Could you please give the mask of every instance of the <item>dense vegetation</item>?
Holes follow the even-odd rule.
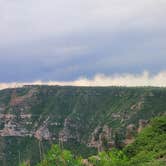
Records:
[[[130,161],[130,165],[137,165],[158,166],[162,166],[166,165],[166,116],[161,116],[163,117],[158,117],[152,120],[149,126],[144,129],[143,130],[138,136],[134,142],[134,143],[131,144],[124,148],[124,153],[129,157]]]
[[[75,157],[71,152],[66,150],[62,150],[59,146],[55,145],[54,145],[45,157],[43,161],[36,166],[93,166],[165,166],[166,164],[166,116],[161,116],[163,117],[158,117],[152,120],[148,126],[138,135],[133,143],[125,147],[121,150],[113,149],[110,151],[104,151],[100,153],[96,156],[89,157],[88,160],[84,160],[80,157]],[[25,165],[29,165],[25,163],[21,165]]]
[[[62,141],[64,149],[70,150],[74,158],[81,155],[83,159],[97,154],[97,151],[109,150],[110,147],[121,148],[126,144],[126,139],[132,140],[137,134],[137,132],[140,127],[140,122],[149,122],[150,119],[157,116],[162,115],[166,112],[166,88],[144,87],[135,87],[131,88],[125,87],[72,87],[50,86],[26,86],[21,88],[1,90],[0,93],[0,118],[0,132],[7,133],[8,129],[12,130],[17,135],[11,136],[11,134],[0,137],[0,165],[5,166],[18,166],[20,161],[30,161],[31,166],[35,166],[40,161],[50,148],[52,144],[59,144],[61,135],[64,136]],[[33,135],[43,127],[44,129],[40,139],[38,139]],[[124,160],[130,156],[135,153],[127,154],[127,149],[125,152]],[[116,151],[104,154],[111,155],[122,152]],[[21,115],[30,115],[30,118],[22,118]],[[48,133],[49,139],[44,139],[45,133]],[[11,115],[11,119],[4,116],[1,115]],[[24,135],[24,130],[29,134],[28,136]]]

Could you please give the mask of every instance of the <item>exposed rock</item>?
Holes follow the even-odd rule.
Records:
[[[126,136],[124,142],[126,145],[132,143],[134,140],[135,134],[141,132],[141,131],[148,123],[148,121],[146,120],[140,119],[139,121],[138,128],[135,128],[137,127],[133,124],[128,125],[126,129]]]
[[[112,113],[111,117],[112,115],[112,118],[118,119],[122,116],[120,114],[116,113]]]
[[[68,140],[73,139],[79,141],[80,137],[78,131],[77,133],[77,128],[78,128],[77,124],[73,123],[72,119],[68,117],[67,117],[64,122],[64,126],[63,128],[59,133],[59,141],[63,142],[67,142]]]
[[[139,102],[135,104],[130,107],[131,110],[141,110],[143,106],[144,102],[145,101],[139,101]]]
[[[97,126],[99,127],[96,127],[90,138],[89,143],[88,141],[88,146],[90,147],[94,147],[98,149],[98,151],[102,151],[104,147],[103,146],[103,141],[105,141],[111,146],[112,146],[112,142],[113,144],[111,137],[112,131],[111,127],[110,129],[107,125],[102,126],[104,127]]]
[[[51,140],[51,132],[50,134],[48,127],[47,129],[49,118],[49,117],[41,124],[43,125],[39,127],[34,134],[34,137],[38,139],[39,140],[44,140],[42,139],[47,140]]]
[[[127,129],[126,132],[126,138],[125,136],[126,139],[124,141],[125,144],[128,144],[133,142],[134,140],[134,134],[136,131],[135,125],[133,124],[129,124],[131,125],[128,125],[126,129]]]
[[[148,124],[148,121],[146,120],[141,119],[140,121],[139,119],[139,125],[138,130],[137,128],[138,133],[142,131],[141,130]]]
[[[33,89],[30,89],[28,93],[23,96],[17,96],[17,95],[14,88],[13,93],[11,97],[10,106],[16,106],[26,101],[27,99],[32,97],[37,91],[35,88],[31,88]]]
[[[19,116],[23,119],[30,119],[32,115],[30,114],[22,114]]]
[[[58,122],[54,122],[49,124],[52,126],[58,126],[62,125]]]
[[[31,119],[32,115],[30,114],[22,114],[17,116],[13,114],[0,114],[1,124],[3,120],[4,125],[2,126],[4,126],[2,130],[0,130],[0,136],[21,136],[19,137],[28,136],[33,136],[40,140],[45,139],[45,140],[49,140],[51,139],[51,135],[49,131],[48,130],[47,126],[47,122],[49,118],[49,117],[44,121],[42,126],[34,132],[30,130],[29,131],[23,126],[20,125],[24,123],[22,122],[25,122],[25,125],[31,125],[32,123],[33,122],[27,121],[27,119]],[[17,122],[16,118],[17,118],[20,117],[20,118],[25,121],[19,122]]]
[[[4,120],[2,121],[12,119],[16,118],[16,115],[10,114],[0,114],[0,119]]]
[[[38,139],[39,140],[44,140],[42,139],[46,140],[50,140],[51,138],[51,134],[46,126],[43,126],[41,127],[35,132],[34,137]]]
[[[101,131],[100,132],[101,128],[99,125],[98,128],[97,126],[93,132],[92,131],[91,137],[88,144],[89,147],[98,147],[99,141],[99,135]]]
[[[5,124],[3,130],[0,130],[0,136],[30,136],[31,135],[26,129],[20,128],[22,129],[17,129],[18,127],[16,123],[12,123],[10,120],[9,122]]]

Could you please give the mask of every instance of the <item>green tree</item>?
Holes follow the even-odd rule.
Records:
[[[45,157],[43,161],[36,166],[81,166],[82,164],[82,158],[80,157],[81,158],[76,157],[73,155],[72,155],[70,151],[66,150],[61,150],[59,146],[57,145],[53,145],[51,149]]]

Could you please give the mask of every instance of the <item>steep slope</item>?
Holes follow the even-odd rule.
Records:
[[[148,126],[141,131],[141,132],[133,143],[129,145],[124,148],[124,152],[125,152],[128,157],[129,155],[130,162],[129,160],[129,165],[134,165],[143,166],[141,165],[148,166],[165,166],[166,164],[166,116],[161,116],[163,117],[158,117],[152,120]]]
[[[128,145],[122,150],[113,149],[110,151],[104,151],[99,153],[98,155],[89,157],[88,159],[83,159],[80,157],[76,157],[69,151],[63,150],[57,145],[52,146],[51,150],[45,155],[44,160],[43,160],[37,165],[40,166],[94,166],[165,166],[166,164],[166,116],[162,116],[154,119],[141,131],[135,139],[133,143]],[[25,166],[28,166],[28,163],[24,163]]]
[[[33,166],[38,160],[43,159],[43,154],[49,147],[53,143],[59,143],[60,145],[72,150],[74,153],[86,156],[97,153],[95,149],[99,151],[115,146],[120,147],[133,141],[133,137],[147,124],[149,119],[158,115],[163,115],[166,111],[166,88],[153,88],[149,87],[141,88],[111,87],[71,87],[49,86],[26,86],[22,88],[12,89],[8,89],[0,91],[0,165],[8,166],[12,165],[13,166],[18,165],[18,162],[22,160],[30,160]]]

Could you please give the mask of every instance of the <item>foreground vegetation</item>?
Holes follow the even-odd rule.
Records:
[[[91,156],[86,160],[81,157],[77,157],[67,150],[63,150],[57,145],[53,145],[51,149],[48,153],[49,154],[45,155],[44,160],[40,162],[37,166],[165,166],[166,164],[166,116],[162,116],[153,119],[148,126],[144,128],[141,132],[136,138],[134,142],[125,147],[121,150],[113,149],[110,151],[104,151],[95,156]],[[29,166],[28,162],[24,162],[21,166]]]

